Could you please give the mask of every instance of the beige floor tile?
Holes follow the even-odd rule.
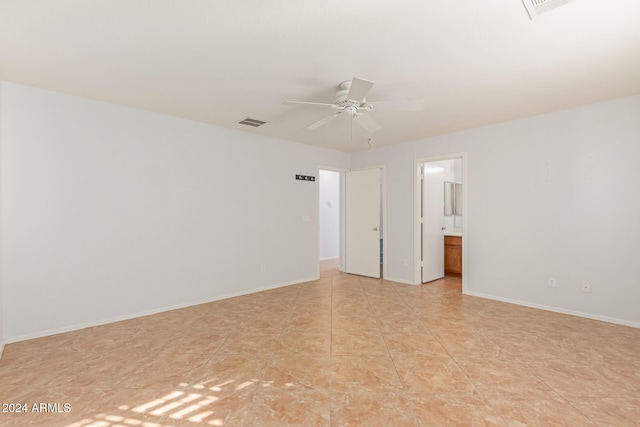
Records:
[[[256,390],[264,385],[266,380],[265,373],[271,359],[271,355],[261,355],[227,354],[212,357],[194,376],[198,378],[189,384],[194,388],[200,390],[208,390],[218,396],[232,394],[242,390]]]
[[[110,427],[114,424],[131,425],[146,423],[159,423],[171,411],[184,404],[182,400],[188,395],[181,387],[168,387],[164,389],[105,389],[102,397],[89,405],[85,414],[84,420],[91,420],[93,425],[106,425]]]
[[[635,397],[619,398],[568,398],[569,402],[577,409],[598,425],[605,426],[628,427],[636,427],[640,425],[640,398],[637,394]]]
[[[434,334],[438,340],[446,350],[452,357],[472,357],[499,358],[504,355],[499,346],[489,340],[486,336],[473,332],[462,331],[458,330],[454,331],[447,331],[435,330]]]
[[[354,355],[371,356],[388,355],[388,350],[380,332],[367,332],[363,331],[343,332],[341,331],[332,333],[331,344],[331,353],[333,356],[342,355]]]
[[[617,325],[462,295],[460,278],[447,278],[420,287],[348,275],[334,269],[322,271],[322,279],[95,327],[6,345],[0,365],[0,402],[51,403],[71,403],[71,412],[0,414],[0,426],[89,427],[277,426],[296,425],[438,426],[569,425],[638,426],[640,417],[640,329]]]
[[[248,411],[247,416],[244,421],[246,426],[283,427],[288,426],[313,427],[330,426],[330,397],[328,392],[314,391],[298,391],[294,392],[284,391],[279,393],[258,392]]]
[[[414,415],[421,427],[484,427],[497,426],[506,427],[507,425],[495,409],[490,406],[482,397],[471,395],[443,395],[411,394],[409,397]]]
[[[69,381],[66,383],[68,386],[83,387],[110,388],[118,386],[133,375],[139,371],[139,367],[144,364],[144,360],[149,357],[143,353],[129,353],[107,352],[102,354],[96,353],[86,353],[87,358],[75,364],[75,372],[69,375]]]
[[[357,426],[380,427],[401,426],[405,427],[418,426],[409,401],[403,393],[387,392],[374,392],[353,391],[349,392],[334,392],[331,399],[331,426]]]
[[[330,311],[328,309],[326,313],[316,313],[305,311],[301,311],[300,313],[292,314],[285,325],[284,332],[290,331],[313,332],[319,332],[330,333],[332,322]]]
[[[26,354],[30,352],[39,352],[37,353],[60,351],[69,350],[74,340],[78,338],[89,334],[88,329],[84,329],[82,330],[69,332],[13,343],[5,348],[3,355],[3,360],[13,354]],[[0,364],[0,369],[3,367]]]
[[[374,316],[365,314],[339,313],[334,313],[332,317],[331,327],[334,333],[355,332],[359,331],[378,332],[379,330],[378,324]]]
[[[79,335],[68,343],[68,349],[84,352],[117,352],[137,350],[146,351],[153,351],[162,347],[162,343],[166,342],[170,338],[169,331],[179,334],[183,330],[180,328],[165,328],[161,334],[152,341],[144,328],[127,329],[118,327],[110,328],[107,326],[91,328],[86,333]]]
[[[471,358],[465,359],[457,358],[457,363],[480,392],[485,396],[498,395],[515,395],[548,396],[555,394],[550,387],[533,374],[525,364],[514,361],[502,359],[489,359]]]
[[[571,356],[561,346],[548,336],[543,334],[528,331],[524,332],[515,332],[511,331],[507,332],[502,331],[494,332],[489,331],[485,336],[499,348],[502,356],[510,358],[536,360],[543,359],[562,359]]]
[[[102,420],[111,421],[116,425],[152,425],[156,422],[162,426],[177,426],[212,425],[218,422],[242,419],[246,408],[252,401],[255,391],[248,389],[234,393],[221,395],[206,388],[183,387],[161,389],[131,389],[114,396],[108,396],[102,406],[110,410],[98,412],[93,417],[98,421]],[[120,418],[120,424],[116,424]]]
[[[272,358],[265,372],[263,381],[260,390],[267,392],[280,392],[284,391],[289,392],[315,390],[326,392],[330,392],[331,380],[331,360],[329,356],[312,356],[296,354],[291,354],[287,355],[277,355]]]
[[[380,329],[383,333],[412,333],[421,334],[430,332],[427,326],[419,319],[414,314],[405,316],[395,313],[391,315],[380,315],[376,314],[377,321]]]
[[[449,357],[449,355],[432,333],[428,332],[405,333],[391,332],[388,333],[383,331],[382,335],[390,352],[392,357],[406,355],[428,355]]]
[[[387,356],[332,356],[331,360],[332,378],[332,389],[334,392],[357,391],[370,391],[374,392],[391,391],[398,391],[403,389],[402,384],[391,359]]]
[[[186,333],[182,330],[180,334],[175,334],[171,339],[164,341],[164,345],[156,351],[158,352],[212,354],[216,352],[225,342],[230,334],[226,331],[213,329],[211,330],[197,330]]]
[[[452,358],[448,357],[443,357],[423,355],[417,356],[398,356],[394,357],[393,361],[403,385],[404,389],[411,393],[440,394],[472,394],[477,392],[473,384]]]
[[[373,312],[376,317],[387,317],[410,318],[416,315],[412,308],[405,303],[400,297],[389,296],[385,295],[378,297],[367,295],[367,299],[371,307]]]
[[[357,316],[364,317],[373,316],[373,313],[367,303],[358,302],[346,303],[334,303],[332,307],[332,314],[340,316]]]
[[[179,353],[157,353],[144,358],[136,365],[144,369],[133,369],[118,385],[118,387],[127,388],[135,388],[164,389],[168,387],[176,387],[180,384],[185,383],[191,383],[198,377],[198,373],[211,357],[210,355]]]
[[[566,397],[627,397],[631,392],[638,396],[640,384],[640,371],[636,370],[635,375],[629,375],[632,368],[627,369],[623,366],[619,366],[604,364],[594,364],[586,365],[572,361],[552,360],[540,360],[532,362],[524,362],[529,369],[534,374],[561,396]]]
[[[331,354],[331,334],[327,332],[309,332],[298,329],[283,332],[278,339],[278,348],[273,350],[275,354],[288,353],[295,353],[307,355],[322,355],[327,356]]]
[[[52,351],[45,353],[32,352],[28,354],[12,356],[10,350],[8,355],[3,356],[0,369],[0,378],[1,384],[27,385],[31,387],[60,387],[69,384],[80,372],[80,367],[95,357],[95,353],[84,353],[73,351]]]
[[[278,342],[280,334],[276,334],[270,330],[263,333],[256,331],[247,331],[232,333],[218,350],[218,353],[231,354],[264,354],[268,355],[279,348]]]
[[[190,393],[186,395],[187,402],[173,409],[162,418],[162,427],[166,426],[179,427],[208,426],[246,426],[245,421],[248,411],[255,397],[255,390],[246,390],[232,394],[220,396],[213,394],[207,394],[199,395],[196,393]]]
[[[560,426],[566,427],[585,426],[591,426],[595,425],[592,421],[579,411],[572,406],[569,402],[559,397],[540,397],[532,398],[528,396],[512,395],[507,398],[503,397],[487,397],[487,401],[495,408],[502,418],[508,425],[519,426],[547,426],[551,427]]]

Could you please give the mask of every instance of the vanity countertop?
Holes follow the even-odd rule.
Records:
[[[463,233],[462,232],[462,228],[448,228],[444,230],[444,235],[447,236],[451,236],[462,237]]]

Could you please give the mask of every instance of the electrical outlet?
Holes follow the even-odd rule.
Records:
[[[555,288],[557,287],[556,278],[554,277],[549,277],[548,280],[548,287]]]
[[[266,273],[266,265],[261,265],[260,267],[260,271],[264,273],[265,271]]]
[[[403,259],[403,264],[404,266],[408,266],[408,261],[407,259]]]
[[[582,288],[582,292],[586,293],[590,293],[591,291],[590,283],[588,282],[584,282]]]

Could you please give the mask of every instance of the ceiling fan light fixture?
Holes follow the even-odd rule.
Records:
[[[357,106],[353,105],[348,105],[350,106],[345,107],[344,112],[351,116],[357,116],[358,114],[358,110]]]

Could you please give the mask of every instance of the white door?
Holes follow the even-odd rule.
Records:
[[[380,169],[368,169],[356,171],[346,172],[346,195],[345,242],[346,266],[345,270],[347,273],[371,277],[380,278],[380,271],[381,201],[380,197],[381,189],[381,174]]]
[[[423,215],[422,228],[422,283],[424,283],[444,277],[444,168],[439,165],[426,163],[423,167],[422,210]]]

